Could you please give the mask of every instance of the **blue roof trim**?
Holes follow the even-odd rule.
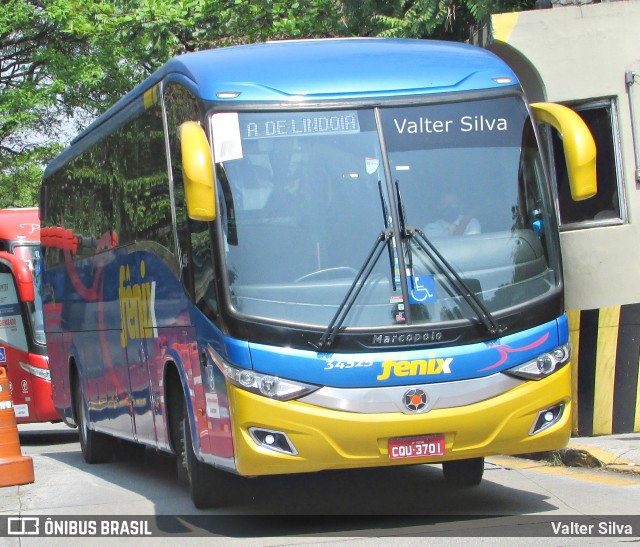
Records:
[[[517,82],[515,74],[499,59],[489,52],[466,44],[448,42],[401,39],[366,39],[362,38],[276,42],[194,53],[173,59],[166,66],[185,73],[198,84],[202,99],[217,100],[216,94],[221,91],[238,91],[242,93],[236,100],[249,102],[340,100],[365,97],[378,98],[431,93],[467,91],[505,87],[491,79],[506,76]]]

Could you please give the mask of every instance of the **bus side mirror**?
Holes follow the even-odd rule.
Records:
[[[18,295],[21,301],[26,302],[35,302],[35,297],[34,285],[31,272],[27,264],[21,259],[10,253],[0,251],[0,263],[8,267],[14,279]]]
[[[596,146],[590,131],[580,116],[568,107],[552,103],[532,103],[531,107],[539,121],[548,123],[558,130],[562,139],[568,173],[571,194],[574,201],[584,200],[594,196],[597,192],[596,163]]]
[[[187,214],[191,219],[206,222],[214,220],[216,215],[212,156],[210,146],[203,129],[199,124],[193,121],[186,121],[180,125],[179,130],[181,149],[184,187],[187,209]]]

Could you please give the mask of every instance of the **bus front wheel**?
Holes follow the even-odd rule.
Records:
[[[484,458],[474,458],[470,459],[448,461],[442,463],[442,467],[445,480],[452,486],[459,488],[467,488],[476,486],[480,484],[484,473]]]
[[[221,506],[225,503],[228,492],[224,485],[225,481],[225,473],[214,468],[198,460],[194,450],[186,405],[183,400],[178,428],[177,451],[178,478],[189,486],[190,496],[196,508],[208,508]]]

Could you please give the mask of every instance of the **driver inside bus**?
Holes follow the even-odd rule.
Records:
[[[481,233],[481,227],[480,223],[474,216],[472,211],[466,207],[462,200],[456,192],[448,190],[441,195],[437,212],[439,219],[426,225],[424,229],[425,234],[430,237],[437,237],[461,235],[473,235]]]

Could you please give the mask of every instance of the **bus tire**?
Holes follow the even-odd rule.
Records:
[[[228,492],[225,486],[225,473],[209,465],[198,460],[194,450],[186,405],[183,401],[179,424],[177,456],[178,474],[179,479],[187,484],[192,502],[196,508],[205,508],[218,507],[225,504]]]
[[[79,431],[79,441],[84,460],[89,464],[102,463],[109,461],[113,458],[115,439],[107,435],[91,430],[88,425],[86,405],[80,380],[76,374],[73,383],[73,396],[75,420]]]
[[[452,486],[459,488],[467,488],[476,486],[480,484],[484,473],[484,458],[470,458],[472,459],[455,460],[442,463],[443,474],[446,482]]]

